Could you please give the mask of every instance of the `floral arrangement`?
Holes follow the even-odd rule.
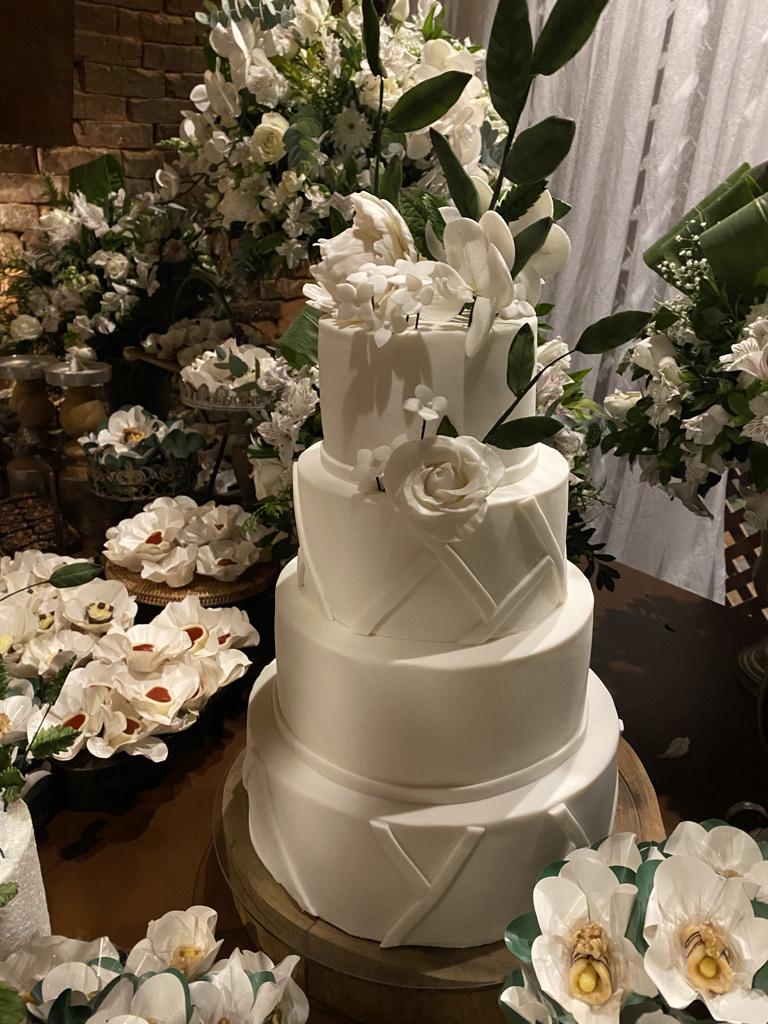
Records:
[[[197,430],[186,428],[182,420],[164,422],[140,406],[125,406],[102,423],[96,431],[78,439],[80,445],[88,456],[105,466],[114,468],[128,461],[140,465],[170,456],[184,460],[205,446],[207,440]]]
[[[511,977],[500,999],[507,1018],[528,1024],[608,1024],[625,1018],[659,1024],[707,1019],[735,1024],[764,1024],[768,1019],[768,868],[763,847],[742,831],[715,820],[703,823],[682,822],[664,843],[637,843],[634,834],[616,834],[591,849],[578,849],[542,872],[533,892],[534,910],[511,923],[506,935],[507,946],[521,961],[524,969]]]
[[[38,227],[25,236],[23,253],[4,267],[9,273],[8,304],[0,320],[0,351],[43,351],[61,355],[69,348],[114,363],[126,344],[134,344],[145,326],[171,323],[179,289],[194,267],[205,265],[201,233],[185,209],[163,197],[162,191],[148,192],[132,199],[126,195],[121,167],[113,157],[104,157],[72,170],[68,194],[60,193],[49,184],[49,210],[41,215]],[[192,289],[185,289],[187,307],[200,301]]]
[[[380,29],[381,54],[387,65],[386,78],[363,38],[365,2],[354,0],[332,5],[328,0],[279,0],[275,3],[216,2],[197,18],[210,27],[211,68],[190,95],[194,109],[184,113],[179,138],[170,143],[178,154],[175,166],[165,172],[202,184],[212,224],[239,238],[238,261],[248,277],[260,277],[284,267],[294,270],[313,257],[312,244],[342,228],[351,212],[346,196],[375,185],[376,171],[369,167],[367,155],[375,139],[384,153],[396,161],[397,175],[406,185],[427,186],[435,179],[436,161],[432,143],[425,126],[413,129],[401,120],[400,99],[414,87],[432,83],[423,99],[428,100],[440,93],[446,98],[429,119],[450,142],[463,166],[482,173],[483,151],[495,147],[498,123],[480,75],[485,54],[478,48],[450,37],[444,27],[445,15],[440,2],[420,0],[417,16],[411,17],[403,0],[390,5]],[[421,206],[419,188],[411,199]]]
[[[215,348],[233,337],[233,325],[229,319],[216,319],[211,316],[202,316],[198,318],[185,318],[174,323],[165,332],[151,332],[141,343],[142,349],[149,355],[177,365],[182,368],[187,366],[200,355]],[[247,325],[237,324],[238,333],[250,342],[256,340],[256,332]]]
[[[275,965],[264,953],[235,950],[229,958],[218,959],[222,942],[215,939],[217,913],[209,907],[195,906],[185,911],[172,911],[149,923],[147,934],[125,955],[106,937],[89,942],[57,936],[37,938],[0,963],[0,997],[4,1024],[25,1024],[28,1020],[58,1024],[66,1019],[99,1024],[115,1021],[133,1024],[187,1024],[188,1020],[209,1024],[227,1020],[263,1024],[304,1024],[310,1012],[306,997],[291,977],[300,959],[290,955]]]
[[[768,261],[764,215],[768,177],[765,167],[741,166],[645,253],[646,262],[680,294],[660,305],[646,332],[628,352],[620,367],[635,384],[635,390],[617,390],[605,400],[610,420],[603,448],[640,465],[643,480],[658,486],[698,515],[711,515],[704,498],[729,466],[750,471],[752,485],[744,488],[746,518],[756,527],[768,526],[768,370],[765,354],[768,342]]]
[[[148,504],[142,512],[108,529],[104,555],[110,562],[140,574],[142,578],[176,588],[189,584],[195,574],[227,582],[235,580],[262,557],[262,549],[256,543],[264,532],[251,539],[246,539],[244,527],[250,516],[238,505],[218,505],[211,501],[199,506],[191,497],[162,497]]]
[[[92,578],[101,569],[86,562],[67,565],[41,580],[57,557],[27,550],[0,565],[4,590],[0,604],[0,641],[7,680],[4,698],[0,698],[0,723],[5,729],[2,744],[13,746],[26,740],[32,753],[41,736],[70,740],[64,749],[48,749],[46,756],[69,761],[85,748],[94,757],[107,758],[119,751],[165,760],[168,748],[158,735],[189,729],[212,695],[247,673],[251,661],[241,648],[257,645],[260,639],[243,612],[236,609],[205,609],[192,597],[166,607],[149,625],[135,625],[137,605],[122,583]],[[89,580],[61,592],[40,586],[57,580],[66,569],[68,580]]]

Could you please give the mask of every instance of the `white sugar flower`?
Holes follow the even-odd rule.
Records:
[[[87,1006],[92,999],[118,977],[119,973],[113,970],[101,961],[92,965],[79,962],[60,963],[52,967],[42,980],[40,986],[40,1001],[34,1008],[34,1016],[45,1021],[55,1001],[63,992],[70,991],[69,1004],[76,1006]]]
[[[668,856],[683,855],[698,858],[706,863],[724,878],[734,877],[741,878],[749,899],[768,900],[768,862],[764,860],[760,847],[751,836],[742,830],[726,825],[716,826],[709,830],[697,823],[686,821],[679,824],[664,845],[664,853]]]
[[[114,673],[105,670],[105,666],[92,662],[83,668],[75,668],[68,676],[55,702],[46,713],[44,708],[39,709],[29,718],[27,726],[27,736],[30,741],[44,720],[46,726],[66,726],[77,731],[78,735],[67,749],[56,755],[56,760],[71,761],[82,749],[88,739],[99,734],[103,725],[103,709],[114,679]]]
[[[768,993],[751,987],[754,975],[768,959],[768,921],[755,916],[741,879],[722,877],[701,860],[686,856],[673,856],[661,863],[656,872],[646,915],[644,934],[648,947],[644,961],[646,970],[671,1008],[683,1009],[698,999],[704,1002],[713,1019],[731,1024],[764,1024],[768,1019]]]
[[[417,528],[437,541],[448,543],[463,540],[479,527],[487,513],[487,499],[499,484],[504,472],[503,465],[493,449],[474,438],[437,436],[402,444],[392,452],[384,467],[383,480],[385,489],[395,508]]]
[[[21,692],[9,692],[4,698],[0,699],[0,745],[12,745],[27,737],[27,726],[35,710],[30,683],[21,683],[24,688]]]
[[[542,934],[535,939],[532,948],[532,962],[540,987],[581,1024],[618,1023],[623,1004],[632,996],[654,996],[657,990],[645,974],[641,956],[625,935],[637,892],[635,885],[619,883],[614,873],[602,863],[588,858],[566,862],[559,876],[545,877],[535,887],[533,896],[536,915]]]
[[[359,449],[356,458],[356,463],[351,475],[354,480],[358,482],[359,490],[370,493],[382,489],[379,485],[379,481],[393,450],[391,445],[381,445],[373,449]]]
[[[606,396],[603,405],[608,416],[617,423],[623,423],[626,419],[628,412],[642,399],[642,393],[639,391],[624,391],[620,389],[616,389],[610,395]]]
[[[683,420],[687,440],[694,441],[697,445],[705,446],[713,444],[725,426],[730,425],[731,417],[728,411],[721,405],[714,405],[700,414]]]
[[[448,408],[448,402],[445,397],[434,394],[431,388],[424,384],[416,385],[413,397],[405,400],[403,406],[406,411],[414,413],[427,423],[441,420]]]
[[[263,953],[235,951],[230,958],[216,964],[203,980],[193,982],[190,989],[192,1001],[203,1024],[218,1024],[220,1020],[246,1021],[256,1024],[267,1024],[272,1021],[282,1024],[304,1024],[309,1014],[309,1005],[306,997],[290,976],[300,961],[297,956],[289,956],[276,965]]]
[[[768,445],[768,392],[758,395],[749,402],[749,408],[755,417],[742,428],[744,435],[757,442]]]
[[[125,968],[138,976],[171,968],[177,970],[190,981],[205,974],[213,965],[222,943],[215,938],[217,915],[216,910],[203,906],[194,906],[185,911],[172,911],[149,923],[146,937],[135,945],[128,955]]]
[[[43,633],[31,640],[22,651],[19,663],[20,667],[30,669],[37,674],[47,676],[54,674],[67,660],[74,658],[74,665],[80,665],[90,658],[97,638],[93,635],[69,629],[64,629],[56,631]]]
[[[514,285],[510,270],[515,260],[515,243],[507,224],[495,211],[487,211],[478,222],[462,217],[451,219],[446,225],[443,240],[447,263],[460,277],[475,297],[471,321],[466,340],[466,352],[469,357],[482,348],[490,335],[491,327],[498,312],[511,304],[515,298]]]
[[[16,950],[5,960],[0,962],[0,980],[14,988],[27,1003],[33,1004],[32,991],[51,971],[55,965],[92,963],[102,959],[119,959],[118,950],[106,937],[87,942],[58,936],[38,936]]]
[[[136,601],[132,598],[123,584],[117,581],[95,579],[85,585],[61,592],[61,613],[63,618],[79,629],[89,633],[104,633],[115,626],[124,629],[132,625],[137,611]]]
[[[178,534],[178,542],[182,544],[196,543],[203,544],[217,539],[238,540],[243,539],[243,527],[249,516],[240,505],[211,505],[202,508],[195,514],[191,515],[182,531]]]
[[[143,720],[165,727],[181,724],[175,721],[180,712],[197,692],[199,683],[198,673],[192,666],[181,662],[165,662],[158,672],[140,677],[125,672],[118,675],[115,687],[126,699]]]

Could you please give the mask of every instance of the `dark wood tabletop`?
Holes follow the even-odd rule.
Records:
[[[614,593],[597,592],[593,666],[613,694],[625,727],[625,736],[642,759],[655,786],[668,828],[684,818],[720,817],[738,800],[768,802],[768,760],[760,745],[756,721],[756,702],[735,680],[735,657],[741,647],[758,639],[765,624],[747,608],[728,609],[626,567]],[[231,763],[245,743],[245,685],[225,714],[216,715],[194,740],[172,755],[165,775],[118,811],[59,811],[40,838],[40,853],[54,932],[84,939],[107,934],[124,949],[144,936],[147,922],[169,910],[203,903],[219,911],[219,932],[227,949],[250,946],[212,848],[212,822],[217,795]],[[259,614],[264,637],[269,635],[270,609],[266,604]],[[262,660],[270,658],[269,644],[262,645]]]

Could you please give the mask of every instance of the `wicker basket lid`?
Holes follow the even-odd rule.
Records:
[[[179,602],[190,596],[197,597],[204,607],[223,607],[233,605],[250,598],[268,589],[279,571],[279,565],[275,562],[256,563],[234,581],[222,581],[196,574],[188,585],[174,588],[162,583],[156,583],[142,578],[139,574],[107,560],[105,570],[105,578],[120,581],[135,599],[143,604],[162,608],[170,602]]]

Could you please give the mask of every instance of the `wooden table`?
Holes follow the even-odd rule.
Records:
[[[741,609],[729,610],[627,568],[614,594],[598,593],[593,665],[613,694],[625,725],[625,736],[642,759],[659,794],[668,826],[685,817],[700,818],[722,815],[736,800],[768,801],[768,761],[760,748],[755,720],[755,701],[733,681],[737,649],[758,637],[760,625]],[[228,717],[220,730],[201,739],[199,747],[174,759],[163,782],[141,794],[132,807],[123,813],[61,812],[51,823],[39,846],[54,932],[89,939],[106,933],[123,949],[144,936],[147,921],[169,910],[200,903],[216,906],[225,950],[249,943],[213,854],[211,821],[218,790],[245,740],[245,717]],[[687,755],[672,759],[662,757],[672,741],[682,736],[691,739]]]

